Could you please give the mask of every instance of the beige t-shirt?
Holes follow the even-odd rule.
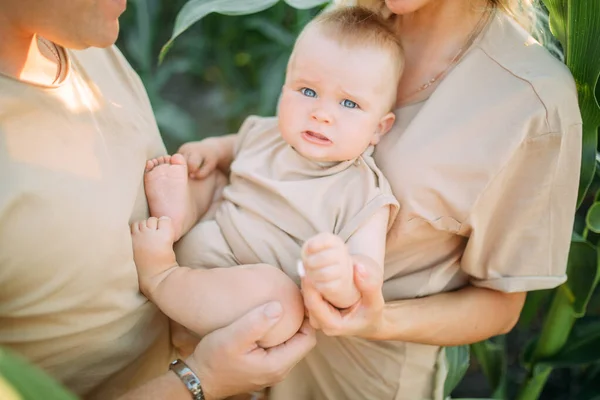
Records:
[[[397,123],[376,148],[375,159],[389,181],[402,207],[387,240],[384,293],[389,301],[399,292],[407,299],[455,289],[468,283],[501,291],[512,292],[550,288],[563,284],[575,209],[581,153],[581,120],[573,78],[567,68],[532,39],[511,19],[498,11],[483,37],[439,86],[427,101],[397,110]]]
[[[355,159],[340,162],[324,163],[314,162],[300,155],[283,140],[279,131],[277,118],[253,117],[246,118],[238,134],[235,160],[231,166],[230,184],[224,189],[224,199],[216,214],[215,221],[201,221],[177,246],[178,261],[183,265],[214,267],[226,267],[243,264],[265,263],[280,267],[292,278],[298,281],[296,267],[302,244],[318,233],[325,232],[336,234],[346,241],[382,207],[390,207],[389,227],[393,222],[398,210],[398,204],[387,181],[373,160],[371,147]]]
[[[115,47],[103,50],[67,51],[63,53],[68,62],[68,72],[56,86],[45,86],[26,83],[0,75],[0,344],[14,349],[41,367],[78,394],[88,398],[111,399],[128,388],[166,371],[171,353],[167,319],[139,293],[128,223],[148,216],[142,181],[145,160],[165,153],[147,96],[141,82]]]

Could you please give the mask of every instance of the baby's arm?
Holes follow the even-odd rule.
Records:
[[[218,169],[227,175],[230,167],[235,155],[235,149],[238,138],[238,134],[230,134],[224,136],[207,138],[200,141],[186,143],[179,148],[178,153],[182,154],[187,162],[189,176],[194,179],[203,179],[209,175],[214,169]]]
[[[382,275],[385,252],[385,247],[389,213],[389,207],[384,207],[379,210],[363,225],[355,232],[345,245],[339,237],[328,233],[320,234],[307,241],[303,247],[302,256],[303,265],[306,275],[327,301],[338,308],[347,308],[359,301],[360,295],[354,284],[353,268],[354,264],[359,263],[372,270]]]
[[[304,318],[304,307],[298,287],[284,272],[274,267],[262,264],[227,268],[195,269],[179,266],[172,249],[174,233],[172,222],[169,218],[152,218],[138,222],[131,225],[134,257],[138,273],[140,289],[145,296],[154,303],[170,318],[201,336],[228,325],[253,308],[271,301],[279,301],[284,311],[281,319],[259,345],[263,347],[271,347],[284,342],[297,332]]]

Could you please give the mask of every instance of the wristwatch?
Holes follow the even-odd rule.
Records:
[[[200,383],[200,379],[196,375],[188,366],[185,362],[180,359],[177,359],[170,363],[169,369],[175,373],[178,376],[189,391],[191,393],[193,400],[205,400],[204,394]]]

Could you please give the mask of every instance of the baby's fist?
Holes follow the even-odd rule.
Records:
[[[305,275],[317,289],[327,298],[327,294],[331,295],[335,292],[340,291],[344,292],[353,286],[353,276],[352,259],[346,246],[341,238],[331,233],[322,233],[313,237],[304,243],[301,254]]]

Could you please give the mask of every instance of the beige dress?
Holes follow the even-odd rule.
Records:
[[[414,298],[457,289],[469,284],[506,292],[515,292],[551,288],[563,283],[576,202],[581,149],[581,121],[574,82],[568,70],[503,13],[497,12],[480,38],[462,60],[440,84],[427,101],[397,110],[397,123],[376,148],[375,159],[389,181],[402,209],[388,235],[383,293],[387,301]],[[271,399],[278,400],[316,399],[389,400],[441,399],[444,374],[443,358],[438,347],[400,342],[372,342],[356,338],[330,338],[319,334],[317,347],[296,367],[285,381],[274,388]]]
[[[29,84],[0,75],[0,345],[9,347],[31,360],[83,398],[113,399],[126,390],[165,372],[172,355],[168,332],[168,321],[139,291],[128,223],[149,216],[142,183],[146,159],[166,154],[149,103],[141,82],[117,49],[113,48],[63,52],[63,60],[69,65],[59,84],[51,86]]]
[[[231,167],[230,183],[224,190],[224,200],[217,211],[215,220],[202,221],[178,243],[176,249],[179,262],[183,265],[197,267],[227,267],[246,264],[265,263],[282,268],[290,277],[298,282],[296,267],[302,244],[311,237],[322,232],[334,233],[346,241],[381,208],[390,206],[391,210],[389,221],[390,228],[398,210],[398,204],[387,181],[373,160],[371,147],[356,159],[332,163],[322,163],[311,161],[303,157],[284,141],[279,132],[277,118],[249,117],[240,128],[234,160]]]

